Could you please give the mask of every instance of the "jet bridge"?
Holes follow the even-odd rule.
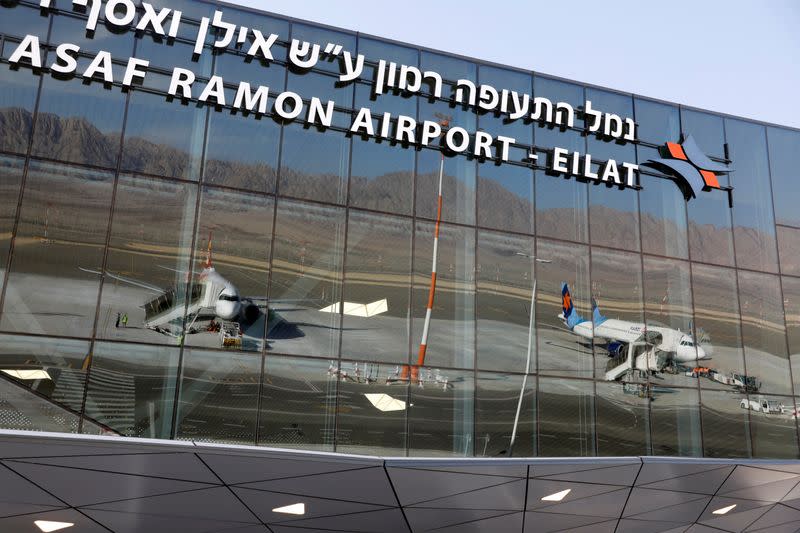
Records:
[[[627,349],[627,353],[610,359],[606,368],[605,379],[608,381],[614,381],[631,371],[635,370],[646,371],[658,371],[660,368],[658,351],[654,345],[644,340],[638,340],[628,344]]]

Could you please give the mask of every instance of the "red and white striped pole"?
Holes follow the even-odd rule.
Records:
[[[432,312],[435,296],[438,256],[439,235],[443,201],[442,189],[443,183],[444,153],[441,157],[438,187],[437,210],[433,246],[431,279],[422,336],[418,352],[418,357],[417,364],[412,370],[412,379],[418,379],[419,372],[419,368],[424,365]]]
[[[431,279],[429,289],[428,299],[421,341],[419,346],[417,364],[412,367],[411,372],[411,377],[412,381],[419,381],[419,368],[424,365],[428,341],[433,305],[434,305],[437,271],[439,235],[443,201],[443,195],[442,191],[443,185],[444,153],[442,151],[440,163],[438,187],[437,208],[433,246]],[[408,379],[408,367],[405,367],[403,372],[402,379]]]

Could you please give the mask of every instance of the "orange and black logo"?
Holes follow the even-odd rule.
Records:
[[[689,135],[680,143],[667,142],[665,146],[660,148],[661,159],[651,159],[643,163],[643,165],[652,167],[673,177],[682,189],[687,200],[697,196],[697,192],[718,189],[732,191],[731,187],[720,185],[718,174],[726,174],[734,170],[726,164],[713,161],[700,149],[693,137]]]

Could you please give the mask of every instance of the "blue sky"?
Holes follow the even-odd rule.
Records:
[[[229,2],[477,58],[693,106],[800,128],[800,0],[675,0],[657,1],[627,0],[533,0],[436,2],[428,0],[377,1],[359,0],[229,0]]]

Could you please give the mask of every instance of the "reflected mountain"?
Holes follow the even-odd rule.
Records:
[[[78,161],[89,157],[114,168],[119,147],[119,132],[105,134],[83,117],[62,117],[48,113],[39,113],[33,140],[40,151],[52,158]],[[532,212],[531,202],[492,180],[490,168],[483,170],[478,182],[482,225],[500,228],[524,228]],[[192,163],[190,154],[167,145],[160,145],[141,138],[126,138],[122,168],[157,175],[180,175]],[[407,173],[389,172],[375,177],[352,176],[352,180],[360,185],[360,206],[367,207],[397,205],[397,212],[405,212],[411,192],[406,185],[409,181]],[[328,173],[312,174],[288,168],[282,171],[281,192],[286,195],[310,198],[336,198],[342,185],[342,177]],[[226,176],[225,185],[264,190],[263,181],[274,179],[276,169],[264,164],[249,164],[236,161],[212,160],[206,162],[206,171],[216,176]],[[613,246],[630,249],[630,243],[636,239],[636,213],[603,206],[591,206],[591,216],[594,227],[610,228]],[[700,224],[689,220],[689,231],[693,244],[703,249],[705,257],[725,257],[729,254],[730,232],[726,227],[709,224]],[[25,145],[25,138],[33,122],[32,114],[23,108],[2,108],[0,114],[0,148]],[[571,208],[541,209],[537,214],[537,233],[542,236],[562,234],[556,229],[579,218]],[[683,228],[645,212],[640,216],[643,239],[649,238],[666,241],[679,240]],[[746,256],[760,253],[764,243],[774,241],[774,237],[752,227],[737,227],[737,254]],[[443,190],[446,197],[468,198],[474,195],[470,185],[447,173],[444,177]],[[418,179],[417,199],[430,198],[431,207],[435,202],[435,178],[426,176],[431,179]],[[417,206],[418,213],[426,213],[428,205]],[[220,178],[211,181],[222,184]]]

